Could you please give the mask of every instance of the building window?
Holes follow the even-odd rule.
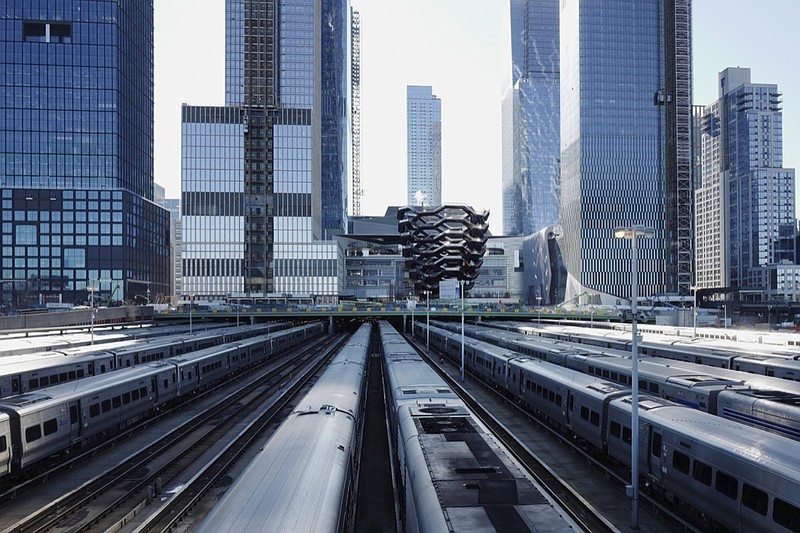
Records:
[[[38,21],[29,21],[23,23],[23,40],[29,42],[67,43],[71,43],[71,24],[62,22],[58,23],[50,23]]]

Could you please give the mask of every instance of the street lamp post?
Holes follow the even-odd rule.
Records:
[[[725,304],[722,305],[724,314],[724,319],[723,326],[724,324],[724,329],[727,329],[727,305]]]
[[[191,334],[193,331],[192,315],[193,311],[193,294],[188,295],[190,299],[189,310],[189,323],[190,329],[189,333]]]
[[[638,225],[627,227],[615,228],[614,237],[630,239],[632,247],[631,288],[632,340],[632,362],[631,383],[632,387],[631,448],[631,482],[629,493],[632,501],[631,522],[631,530],[639,530],[638,511],[638,461],[639,449],[638,398],[638,364],[637,311],[638,287],[637,241],[639,237],[651,238],[655,235],[654,229]]]
[[[90,286],[86,288],[89,293],[90,305],[90,345],[93,345],[94,335],[94,315],[95,311],[93,303],[94,303],[94,292],[97,288],[91,283],[95,280],[90,280]]]
[[[430,329],[429,331],[430,323],[430,312],[429,301],[430,291],[425,289],[426,299],[426,350],[430,351],[429,350],[429,345]]]
[[[460,351],[461,359],[461,380],[463,384],[465,377],[465,366],[464,362],[465,356],[465,348],[464,313],[464,296],[465,280],[459,280],[461,300],[461,353]]]
[[[536,296],[537,305],[538,315],[538,322],[541,323],[541,304],[542,296],[538,295],[540,296]]]
[[[697,339],[697,291],[698,287],[694,286],[690,287],[693,292],[693,339]]]
[[[409,296],[412,305],[411,310],[412,317],[411,326],[411,331],[412,339],[414,338],[415,330],[415,322],[414,313],[416,306],[416,301],[415,297],[412,292]]]

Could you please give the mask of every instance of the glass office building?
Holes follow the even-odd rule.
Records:
[[[580,0],[561,1],[560,21],[561,117],[561,213],[563,233],[563,258],[568,273],[566,299],[588,292],[608,295],[611,302],[631,295],[631,241],[614,238],[614,227],[642,225],[654,228],[655,238],[638,240],[639,296],[669,293],[689,294],[692,279],[691,87],[690,0],[629,0],[602,4]]]
[[[503,226],[505,235],[529,235],[559,222],[560,181],[559,174],[560,155],[559,132],[559,0],[510,0],[511,51],[511,83],[503,102]]]
[[[441,100],[433,95],[431,86],[407,86],[407,206],[441,206],[441,186],[442,178],[441,155]]]
[[[2,305],[21,308],[42,304],[86,302],[91,292],[100,301],[144,301],[169,292],[169,213],[153,201],[153,1],[79,1],[39,2],[8,0],[0,8],[0,52],[3,74],[0,78],[0,194],[2,198]]]
[[[241,210],[234,227],[220,221],[221,212],[205,212],[202,226],[193,227],[184,220],[183,292],[218,296],[239,281],[229,277],[227,281],[203,277],[193,289],[190,281],[194,266],[212,266],[222,241],[212,250],[202,243],[214,240],[206,228],[224,228],[228,255],[222,259],[238,269],[242,295],[250,298],[300,297],[326,301],[337,298],[343,285],[343,253],[333,235],[347,231],[346,207],[351,155],[350,90],[350,44],[352,12],[347,0],[226,0],[226,107],[206,112],[225,117],[225,127],[237,125],[230,133],[238,138],[225,146],[241,146],[241,182],[236,194],[241,196]],[[183,160],[185,180],[188,167],[201,168],[205,163],[195,161],[206,149],[213,150],[217,133],[209,133],[210,124],[206,124],[202,136],[184,140],[184,147],[194,146],[192,153]],[[184,193],[208,194],[213,206],[221,191],[214,178],[184,185]],[[184,198],[184,218],[193,203]],[[191,122],[184,116],[184,138]],[[241,260],[235,246],[243,243]],[[228,271],[226,265],[214,275]]]

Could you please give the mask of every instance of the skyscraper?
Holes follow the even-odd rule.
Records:
[[[697,287],[714,288],[726,287],[765,290],[769,294],[777,291],[777,279],[771,282],[768,272],[774,265],[795,263],[795,171],[782,167],[782,126],[781,97],[776,84],[751,84],[750,68],[728,68],[719,74],[719,99],[704,109],[702,120],[702,177],[696,196]]]
[[[434,96],[430,86],[407,86],[407,204],[411,206],[441,206],[441,183],[442,177],[441,154],[441,100]]]
[[[613,231],[616,226],[646,225],[655,229],[655,238],[639,242],[639,294],[643,296],[668,293],[689,294],[692,280],[691,84],[690,0],[620,0],[600,7],[584,0],[561,1],[560,23],[561,115],[561,209],[564,261],[568,273],[567,298],[589,291],[620,298],[630,297],[630,241],[615,239]]]
[[[350,94],[350,27],[352,15],[348,0],[226,0],[226,106],[236,109],[243,160],[241,188],[234,193],[241,197],[241,230],[244,244],[241,268],[241,288],[224,293],[212,289],[208,279],[197,292],[212,296],[243,293],[254,298],[288,295],[321,299],[337,296],[344,282],[339,259],[341,252],[333,236],[347,229],[346,211],[351,149]],[[196,183],[193,192],[219,193],[206,173],[206,183]],[[184,223],[184,250],[206,238],[199,234],[190,240]],[[186,295],[191,282],[189,264],[184,263],[184,291]],[[184,197],[184,213],[191,209],[191,200]],[[210,257],[197,257],[202,268]]]
[[[560,151],[559,136],[559,0],[511,0],[510,7],[511,37],[511,82],[503,102],[503,226],[505,235],[528,235],[559,222],[560,181],[559,176]]]
[[[0,49],[3,73],[0,79],[0,187],[2,198],[2,304],[24,307],[36,304],[86,302],[91,295],[96,299],[144,302],[169,290],[169,213],[153,202],[153,0],[32,2],[25,0],[4,1]]]

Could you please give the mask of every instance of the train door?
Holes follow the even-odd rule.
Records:
[[[573,429],[573,417],[574,401],[575,397],[571,390],[567,389],[567,398],[565,403],[566,407],[566,411],[565,416],[567,428],[571,430]]]
[[[663,439],[661,429],[649,425],[648,439],[647,468],[649,474],[655,479],[661,482],[663,475],[666,471],[666,451],[663,445]]]
[[[83,421],[85,415],[82,411],[80,402],[77,400],[67,404],[66,408],[69,415],[69,426],[70,442],[73,443],[81,441]]]

